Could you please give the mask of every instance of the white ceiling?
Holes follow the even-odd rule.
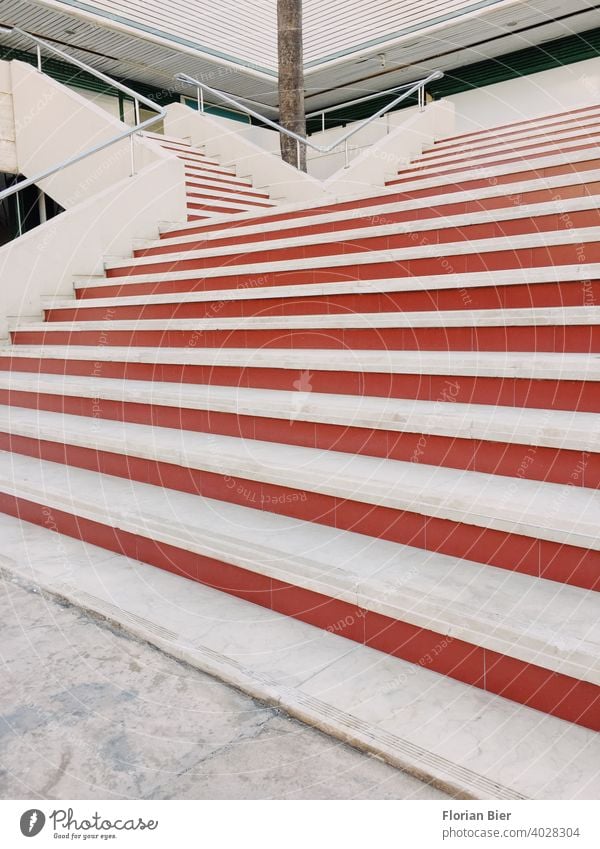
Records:
[[[597,26],[600,22],[597,5],[586,0],[367,0],[304,0],[305,82],[310,110],[418,78],[430,70],[456,67]],[[173,82],[174,73],[183,72],[240,97],[254,98],[266,104],[276,104],[276,0],[144,0],[0,0],[0,23],[17,25],[48,39],[104,72],[145,82],[162,89],[184,90]],[[18,46],[16,38],[1,36],[0,41]]]

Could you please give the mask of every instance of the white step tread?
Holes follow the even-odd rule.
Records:
[[[501,184],[473,190],[447,192],[443,194],[387,203],[382,207],[382,198],[373,198],[373,205],[358,207],[354,210],[329,210],[320,214],[301,215],[268,223],[258,220],[245,226],[235,226],[235,238],[250,235],[270,229],[276,232],[284,232],[289,229],[300,227],[344,221],[351,223],[353,219],[360,218],[371,219],[372,223],[365,230],[369,233],[378,216],[389,215],[399,212],[440,207],[447,204],[471,202],[496,197],[506,197],[508,186]],[[528,180],[510,185],[510,195],[514,196],[543,189],[569,186],[600,181],[600,170],[593,170],[583,173],[578,173]],[[161,239],[144,241],[144,247],[165,247],[172,245],[198,241],[204,239],[207,243],[232,236],[231,229],[224,227],[199,234],[193,233],[186,236],[167,237],[168,228],[162,231],[166,235]],[[438,216],[437,221],[442,222],[446,221],[446,216]],[[173,229],[186,230],[186,225],[178,228],[175,224]],[[494,214],[500,210],[492,210],[489,214]],[[511,205],[512,210],[520,207]],[[438,214],[433,210],[432,216]],[[330,235],[335,236],[336,230]]]
[[[141,268],[161,262],[256,253],[314,245],[333,245],[367,238],[388,237],[418,233],[435,232],[442,229],[467,227],[475,225],[506,222],[527,218],[534,218],[552,215],[565,215],[581,211],[596,212],[600,226],[600,197],[586,196],[570,199],[475,212],[373,226],[352,227],[352,221],[348,221],[348,229],[331,232],[304,234],[290,238],[277,238],[277,233],[267,240],[244,242],[242,237],[233,244],[189,250],[167,252],[160,254],[105,262],[105,268],[110,269],[124,266]],[[445,242],[441,242],[437,248],[443,252]]]
[[[219,474],[324,494],[332,497],[421,514],[490,529],[592,549],[600,549],[600,493],[588,488],[514,478],[508,484],[506,477],[443,467],[226,436],[105,420],[99,429],[94,419],[22,408],[0,407],[0,420],[4,431],[149,459]]]
[[[76,288],[89,288],[133,284],[148,281],[168,281],[247,275],[258,277],[263,274],[278,271],[297,271],[309,269],[325,269],[367,265],[384,262],[401,262],[416,259],[484,254],[489,252],[514,251],[540,247],[544,248],[561,245],[575,246],[600,241],[600,226],[511,236],[504,236],[475,240],[464,240],[457,242],[434,243],[394,249],[361,251],[287,260],[263,261],[258,270],[256,262],[216,265],[203,268],[158,272],[138,273],[107,278],[80,276],[76,277]],[[121,268],[136,265],[134,260],[125,258],[116,262]],[[153,257],[154,263],[160,263],[161,257]],[[182,258],[188,260],[192,257],[183,253]],[[515,257],[515,266],[520,265]]]
[[[464,796],[481,799],[597,799],[600,795],[600,738],[594,732],[509,701],[290,618],[103,549],[0,515],[0,531],[3,540],[2,567],[13,579],[49,592],[101,617],[169,653],[344,740],[373,753],[418,776]]]
[[[487,286],[517,286],[553,282],[587,282],[600,277],[600,263],[528,268],[422,276],[343,281],[328,283],[296,284],[277,286],[258,286],[165,294],[141,294],[137,295],[87,299],[42,297],[41,301],[45,309],[67,308],[88,309],[132,305],[172,304],[266,299],[329,296],[349,294],[368,294],[449,289],[464,289]]]
[[[287,329],[332,329],[336,328],[367,329],[438,327],[479,327],[600,325],[600,306],[578,306],[574,307],[550,307],[503,309],[391,312],[339,314],[325,314],[298,316],[275,316],[253,317],[172,319],[147,319],[33,322],[16,319],[9,321],[10,330],[45,332],[49,333],[66,330],[125,330],[129,331],[170,330],[257,330],[278,328]]]
[[[183,409],[206,410],[233,414],[342,425],[348,427],[382,429],[394,431],[497,441],[592,452],[600,451],[600,428],[597,414],[568,411],[426,401],[295,391],[110,379],[0,371],[0,389],[24,392],[145,404]],[[10,404],[19,407],[16,400]]]
[[[460,376],[480,376],[528,379],[579,380],[600,381],[600,354],[524,352],[461,352],[360,350],[278,349],[194,348],[94,346],[25,345],[13,346],[0,346],[0,358],[19,358],[144,363],[269,368],[301,370],[309,376],[311,371],[359,372],[401,374],[405,373]]]
[[[594,683],[600,680],[600,645],[596,626],[600,603],[598,594],[413,548],[200,497],[0,451],[0,490],[88,519],[218,559],[422,627]]]

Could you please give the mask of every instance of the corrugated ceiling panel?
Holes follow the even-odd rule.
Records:
[[[522,0],[369,0],[305,0],[305,61],[309,64],[339,55],[352,50],[356,50],[379,41],[385,41],[401,33],[419,30],[444,19],[450,19],[478,10],[484,10],[494,6],[523,5]]]
[[[47,39],[70,54],[110,75],[140,81],[160,89],[169,89],[189,93],[189,90],[175,83],[173,77],[178,71],[202,78],[217,87],[223,87],[243,97],[267,99],[276,87],[276,82],[246,71],[242,66],[235,70],[227,67],[219,60],[200,53],[184,52],[151,40],[149,36],[143,38],[97,24],[88,18],[74,16],[72,9],[64,3],[65,13],[60,12],[44,3],[27,0],[1,0],[0,5],[0,22],[15,25]],[[32,45],[14,36],[0,35],[0,43],[30,51]]]
[[[66,7],[105,14],[117,21],[132,24],[148,32],[179,40],[200,50],[235,61],[241,61],[267,70],[275,68],[276,46],[276,0],[238,0],[234,3],[223,0],[88,0],[59,0]]]

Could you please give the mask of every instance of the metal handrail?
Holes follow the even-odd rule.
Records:
[[[35,185],[44,179],[96,153],[101,151],[126,138],[130,138],[131,177],[135,175],[135,161],[134,136],[143,130],[152,126],[164,118],[167,114],[166,109],[128,87],[41,39],[15,26],[11,27],[1,26],[0,32],[9,35],[16,34],[36,44],[37,70],[42,73],[42,47],[130,97],[134,102],[134,116],[135,124],[117,135],[57,164],[34,176],[17,183],[0,193],[0,201],[30,186]],[[140,122],[140,103],[157,112],[157,114]]]
[[[388,94],[410,87],[413,83],[406,83],[383,91],[371,93],[371,94],[347,101],[328,107],[322,108],[306,114],[306,118],[309,119],[320,115],[322,119],[322,131],[325,131],[325,115],[337,111],[345,109],[351,106],[366,102],[374,99],[378,99]],[[419,89],[419,99],[421,96],[423,89]],[[418,103],[421,107],[421,98]],[[441,71],[440,73],[439,79],[443,74]]]
[[[199,112],[204,112],[204,91],[216,96],[230,105],[256,118],[265,124],[295,140],[297,147],[297,163],[299,168],[301,159],[300,152],[300,144],[310,148],[320,153],[329,153],[342,144],[345,146],[345,166],[348,167],[348,139],[418,90],[419,108],[424,110],[425,104],[424,89],[427,84],[444,76],[443,72],[438,70],[432,73],[427,77],[414,83],[403,93],[369,117],[364,120],[327,146],[316,145],[307,138],[299,135],[244,105],[227,93],[211,87],[184,73],[175,74],[175,80],[197,88]]]

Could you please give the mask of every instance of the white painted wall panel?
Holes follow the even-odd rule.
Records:
[[[12,174],[18,172],[15,137],[15,124],[9,63],[5,61],[0,61],[0,171]]]
[[[448,98],[456,107],[456,133],[460,134],[536,117],[600,103],[600,57],[580,62],[457,94]]]

